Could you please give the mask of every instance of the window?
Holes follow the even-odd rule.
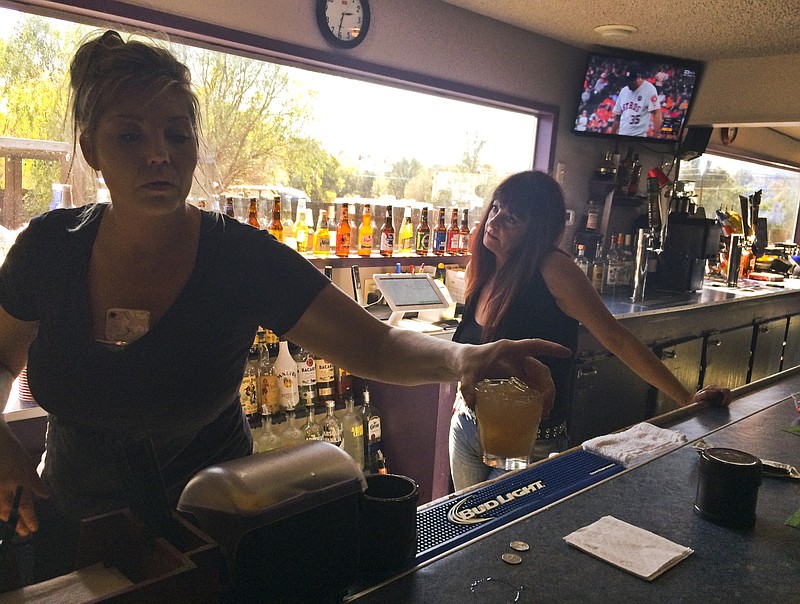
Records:
[[[419,92],[173,43],[169,47],[190,67],[202,108],[203,146],[194,197],[211,201],[226,192],[280,186],[305,192],[315,210],[342,197],[409,200],[435,205],[479,208],[485,197],[505,175],[532,167],[537,124],[535,111],[521,107],[516,110],[487,101],[469,102],[446,95]],[[2,225],[14,229],[50,207],[52,183],[66,182],[66,166],[73,165],[69,177],[77,206],[103,197],[102,184],[78,157],[72,165],[72,137],[67,119],[67,66],[80,39],[96,28],[0,8],[0,153],[3,163],[17,162],[17,178],[2,179]],[[32,148],[48,149],[60,144],[61,152],[49,158],[11,153],[2,143],[14,139],[28,139]]]
[[[769,243],[792,241],[795,233],[800,203],[800,172],[753,162],[706,153],[689,162],[682,162],[680,168],[680,180],[694,181],[699,204],[705,208],[708,217],[712,217],[716,209],[740,211],[739,195],[748,197],[759,190],[763,191],[758,217],[766,217]]]

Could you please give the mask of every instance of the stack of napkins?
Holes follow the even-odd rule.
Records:
[[[693,549],[679,545],[653,533],[624,522],[611,516],[605,516],[599,520],[568,535],[564,539],[567,543],[609,563],[648,581],[652,580],[693,553]]]
[[[678,432],[658,427],[648,423],[642,422],[620,432],[601,436],[585,441],[582,445],[583,449],[614,461],[626,467],[630,467],[642,464],[681,446],[687,442],[686,436]]]

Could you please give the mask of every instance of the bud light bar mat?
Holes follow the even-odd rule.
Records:
[[[417,516],[418,541],[416,563],[421,563],[463,544],[479,536],[594,484],[622,471],[623,466],[584,450],[577,450],[559,456],[483,487],[418,511]]]

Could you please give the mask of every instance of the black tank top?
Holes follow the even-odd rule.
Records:
[[[577,345],[578,321],[565,314],[558,306],[554,298],[547,288],[541,274],[537,273],[515,298],[499,325],[498,333],[493,339],[506,339],[517,340],[531,338],[540,338],[558,343],[575,352]],[[574,381],[572,366],[572,357],[563,359],[543,356],[538,358],[550,369],[556,389],[556,395],[553,408],[548,418],[541,422],[540,428],[556,427],[566,419]],[[482,344],[482,326],[476,322],[475,313],[477,297],[467,301],[461,322],[454,335],[453,340],[461,343]]]

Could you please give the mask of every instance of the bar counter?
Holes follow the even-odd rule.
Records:
[[[800,391],[800,367],[738,389],[729,409],[706,407],[691,415],[687,408],[655,418],[651,422],[686,434],[689,444],[640,466],[625,470],[579,492],[494,530],[384,583],[353,595],[350,599],[366,603],[561,602],[720,602],[733,600],[747,602],[798,602],[800,530],[784,524],[800,507],[800,481],[765,477],[759,490],[755,525],[748,529],[728,529],[700,518],[693,510],[698,478],[698,454],[690,443],[701,438],[713,445],[742,450],[761,458],[800,466],[800,435],[783,430],[787,427],[800,425],[800,418],[790,394]],[[608,514],[694,550],[692,554],[650,583],[569,546],[562,538]],[[519,553],[523,563],[511,566],[500,558],[504,553]],[[516,539],[530,544],[530,551],[514,552],[508,545]],[[421,510],[471,493],[467,491],[421,506]],[[555,463],[558,458],[540,463]],[[513,475],[498,480],[510,481]]]

